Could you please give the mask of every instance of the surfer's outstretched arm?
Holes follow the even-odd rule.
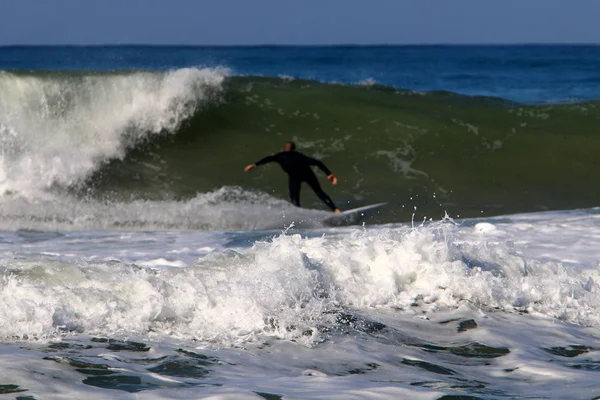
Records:
[[[276,161],[276,155],[271,155],[261,159],[255,163],[254,164],[250,164],[245,167],[245,172],[247,172],[257,167],[257,166],[265,164],[271,162]]]
[[[310,165],[316,166],[321,170],[328,176],[332,174],[332,173],[326,166],[322,161],[306,156],[307,163]]]
[[[273,162],[277,160],[277,156],[276,154],[274,155],[266,156],[255,163],[256,166],[262,165],[268,163]]]
[[[338,184],[337,183],[337,179],[334,174],[330,171],[322,161],[306,156],[309,165],[313,165],[318,167],[321,170],[327,175],[327,179],[334,185]]]

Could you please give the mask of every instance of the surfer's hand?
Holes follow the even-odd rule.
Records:
[[[244,170],[246,171],[244,172],[247,172],[255,168],[256,168],[256,164],[251,164],[247,166],[246,166]]]
[[[337,183],[337,178],[332,174],[331,174],[327,176],[327,179],[334,185],[338,184]]]

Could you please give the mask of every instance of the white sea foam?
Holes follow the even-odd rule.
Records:
[[[380,227],[278,232],[9,232],[0,233],[0,325],[3,383],[17,384],[34,396],[105,398],[107,387],[130,383],[132,389],[143,387],[147,398],[256,398],[258,392],[293,398],[411,398],[438,399],[445,394],[457,395],[547,398],[593,398],[597,393],[597,366],[600,344],[600,290],[598,286],[598,209],[567,212],[534,214],[461,222],[443,221],[414,228],[401,225]],[[105,339],[91,341],[91,336],[139,341],[152,348],[146,352],[110,350]],[[106,380],[69,363],[69,359],[103,365],[111,375]],[[181,353],[180,348],[214,358],[203,359],[209,375],[192,377],[197,359]],[[180,360],[184,369],[158,372],[149,367]],[[136,398],[123,391],[112,390],[119,398]],[[52,348],[40,337],[62,342]],[[465,332],[456,329],[463,321],[470,321]],[[40,376],[52,376],[52,385]],[[479,345],[490,346],[476,352]]]
[[[362,86],[369,87],[376,85],[378,83],[374,78],[370,77],[360,80],[358,84]]]
[[[322,221],[331,213],[324,211],[298,208],[285,201],[257,192],[250,192],[237,187],[223,187],[212,192],[199,194],[190,199],[181,201],[171,200],[157,201],[153,200],[109,201],[79,199],[72,196],[47,193],[31,198],[20,195],[0,196],[0,230],[9,231],[23,229],[71,231],[76,230],[230,230],[281,229],[291,225],[314,228],[323,226]]]
[[[121,158],[128,148],[144,140],[150,135],[173,132],[180,124],[220,90],[226,70],[186,68],[162,73],[154,72],[143,72],[110,74],[98,74],[31,76],[0,71],[0,181],[0,194],[9,191],[30,194],[47,188],[55,184],[66,185],[76,183],[110,159]]]
[[[270,241],[256,243],[250,248],[210,242],[211,247],[224,249],[202,254],[196,263],[162,246],[163,258],[152,252],[144,256],[144,246],[135,245],[139,253],[131,252],[122,261],[116,254],[115,262],[106,263],[85,254],[79,254],[81,261],[64,261],[78,255],[77,247],[62,246],[69,257],[48,256],[44,247],[25,251],[22,243],[3,261],[2,308],[0,331],[3,337],[19,336],[40,337],[54,334],[61,329],[108,334],[123,332],[163,334],[229,343],[254,339],[259,335],[301,339],[309,342],[318,339],[317,325],[331,323],[331,316],[324,312],[338,307],[362,309],[376,308],[408,310],[417,305],[430,314],[471,304],[486,310],[495,308],[509,312],[519,310],[585,326],[600,327],[600,273],[591,265],[572,267],[553,260],[530,258],[522,248],[507,241],[466,239],[472,230],[442,222],[414,229],[407,227],[381,228],[372,230],[350,229],[333,236],[304,237],[297,234],[283,234]],[[152,265],[159,269],[139,268],[122,262],[136,262],[140,265]],[[124,239],[114,244],[123,246],[129,239]],[[184,268],[159,268],[170,265]],[[25,261],[17,254],[27,254]]]

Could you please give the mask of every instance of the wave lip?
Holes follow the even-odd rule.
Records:
[[[0,99],[0,192],[13,191],[24,193],[40,191],[55,185],[66,186],[76,184],[109,160],[123,158],[127,150],[154,135],[175,133],[180,125],[206,103],[218,97],[224,79],[228,72],[224,69],[185,68],[166,72],[97,73],[67,74],[58,73],[34,74],[0,71],[0,91],[4,94]]]

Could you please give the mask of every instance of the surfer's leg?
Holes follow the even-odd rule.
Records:
[[[293,178],[290,177],[289,182],[289,189],[290,199],[291,203],[298,207],[300,207],[300,192],[302,180]]]
[[[336,212],[337,208],[330,197],[323,191],[316,177],[312,177],[306,180],[307,183],[312,189],[315,193],[330,209]]]

